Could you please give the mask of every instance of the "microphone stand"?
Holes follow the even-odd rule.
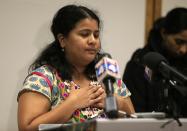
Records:
[[[168,80],[164,79],[163,82],[165,88],[164,89],[164,101],[166,102],[165,104],[165,108],[167,115],[168,113],[169,118],[170,116],[177,122],[179,126],[182,126],[182,124],[179,119],[179,118],[181,114],[181,107],[179,106],[174,98],[173,94],[175,90],[176,91],[177,89],[177,93],[179,93],[183,97],[187,95],[187,88],[185,91],[184,88],[186,87],[177,86],[176,82],[171,80]],[[171,122],[173,121],[171,121],[166,123],[161,127],[163,127]]]
[[[108,118],[118,118],[118,109],[116,99],[114,96],[113,80],[109,78],[105,78],[107,79],[103,79],[105,80],[103,81],[105,85],[106,94],[107,96],[106,95],[105,106],[105,111]]]

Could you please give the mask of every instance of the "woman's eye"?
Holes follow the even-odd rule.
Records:
[[[83,37],[88,37],[92,35],[96,38],[95,39],[99,38],[99,32],[95,32],[87,31],[82,31],[78,34]]]
[[[178,45],[182,45],[186,43],[187,45],[187,41],[182,39],[175,39],[176,44]]]
[[[80,35],[84,37],[90,36],[89,35],[90,33],[86,31],[82,32],[80,32]]]
[[[99,32],[98,32],[94,34],[94,37],[97,38],[99,37]]]

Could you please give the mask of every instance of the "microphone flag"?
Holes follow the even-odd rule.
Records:
[[[96,74],[98,82],[101,82],[105,79],[109,77],[116,78],[120,78],[119,67],[117,61],[109,58],[108,57],[104,57],[96,64],[95,68],[96,70]]]

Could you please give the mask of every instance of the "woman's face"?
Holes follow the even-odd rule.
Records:
[[[164,40],[165,40],[164,44],[166,48],[172,56],[176,57],[180,57],[185,55],[186,53],[187,55],[187,30],[181,32],[180,33],[168,35],[167,34],[163,35]]]
[[[67,58],[69,62],[70,62],[74,65],[78,64],[83,66],[87,65],[94,60],[97,53],[100,49],[100,44],[99,29],[98,24],[96,20],[89,18],[87,18],[80,21],[80,22],[76,24],[75,28],[71,31],[67,37],[63,38],[60,42],[62,47],[64,47],[65,51],[66,58]]]

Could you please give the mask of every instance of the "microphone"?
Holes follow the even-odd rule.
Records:
[[[118,109],[116,99],[113,95],[114,91],[113,83],[114,83],[116,79],[120,78],[119,67],[117,63],[117,61],[113,60],[110,54],[106,53],[100,54],[101,56],[99,57],[101,57],[100,59],[95,66],[97,79],[100,84],[102,81],[105,86],[105,90],[107,95],[105,102],[105,109],[106,115],[110,118],[117,118],[118,116]]]
[[[108,79],[108,78],[112,79],[113,83],[115,80],[114,78],[120,78],[119,66],[118,65],[117,61],[112,59],[111,55],[107,53],[102,53],[104,54],[100,54],[100,58],[101,57],[99,61],[96,65],[95,67],[96,71],[96,74],[98,82],[102,82],[104,79]]]
[[[182,74],[174,68],[169,65],[167,60],[160,54],[155,52],[150,52],[146,54],[143,58],[143,63],[148,66],[151,70],[159,72],[162,76],[166,78],[166,79],[173,80],[180,83],[180,84],[185,85],[187,82],[187,78],[186,76]]]

